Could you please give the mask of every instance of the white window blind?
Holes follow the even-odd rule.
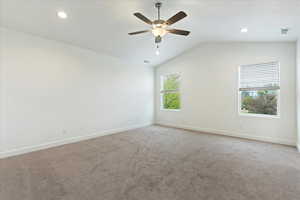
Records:
[[[259,90],[275,90],[280,89],[280,82],[279,63],[277,62],[268,62],[270,63],[265,63],[248,65],[244,65],[240,66],[240,84],[239,89],[240,91]]]

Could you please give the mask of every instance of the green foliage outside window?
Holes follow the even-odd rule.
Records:
[[[259,91],[242,91],[241,94],[241,109],[243,113],[263,114],[268,115],[277,115],[277,98],[278,94],[277,90],[261,90]]]
[[[178,93],[165,93],[163,96],[163,108],[166,109],[180,109],[180,94]]]
[[[173,75],[170,75],[163,77],[163,86],[162,88],[163,92],[162,96],[163,106],[164,109],[180,109],[180,104],[181,106],[180,99],[179,87],[180,85],[180,75],[176,74],[171,74]]]

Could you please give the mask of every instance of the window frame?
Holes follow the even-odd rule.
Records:
[[[181,97],[181,74],[179,73],[167,73],[169,74],[164,74],[160,76],[160,88],[159,92],[160,98],[160,110],[163,111],[167,111],[176,112],[181,111],[182,107]],[[180,104],[180,109],[168,109],[164,108],[163,97],[164,94],[168,93],[172,93],[173,92],[178,92],[180,95],[179,94]],[[177,90],[171,91],[167,91],[167,92],[163,90],[164,86],[164,79],[166,76],[170,76],[171,75],[179,75],[180,79],[179,77],[179,86]]]
[[[275,90],[277,91],[277,115],[260,114],[252,113],[246,113],[242,112],[241,106],[242,102],[242,97],[241,95],[242,91],[240,91],[240,75],[241,67],[244,65],[240,65],[238,68],[238,89],[237,87],[238,95],[238,112],[239,116],[252,117],[269,118],[279,119],[280,117],[280,111],[281,87],[280,87],[281,83],[280,74],[281,74],[280,67],[280,62],[278,61],[273,61],[271,62],[275,62],[278,64],[279,82],[279,89]],[[247,90],[250,91],[259,91],[257,90]],[[263,62],[266,63],[272,63],[270,62]],[[261,63],[256,63],[259,64]]]

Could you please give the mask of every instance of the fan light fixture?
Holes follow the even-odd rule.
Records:
[[[159,24],[153,24],[152,32],[155,37],[159,36],[162,37],[167,33],[167,30],[164,28],[168,27],[164,24],[163,24],[157,23]]]
[[[153,36],[154,35],[155,37],[159,36],[162,37],[168,32],[163,28],[156,28],[158,27],[152,29]]]

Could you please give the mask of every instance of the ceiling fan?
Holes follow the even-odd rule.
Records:
[[[152,26],[152,29],[140,31],[128,33],[130,35],[134,35],[148,32],[152,32],[152,33],[155,37],[155,43],[157,44],[161,42],[162,38],[165,34],[170,33],[178,35],[188,36],[190,33],[189,31],[177,29],[169,29],[168,27],[182,19],[186,17],[187,15],[185,12],[181,11],[176,14],[167,20],[166,21],[161,19],[160,16],[160,9],[162,5],[162,3],[161,2],[157,2],[156,4],[155,2],[155,6],[158,10],[158,16],[157,20],[152,21],[150,20],[142,14],[138,12],[133,14],[136,16],[136,17],[148,24]]]

